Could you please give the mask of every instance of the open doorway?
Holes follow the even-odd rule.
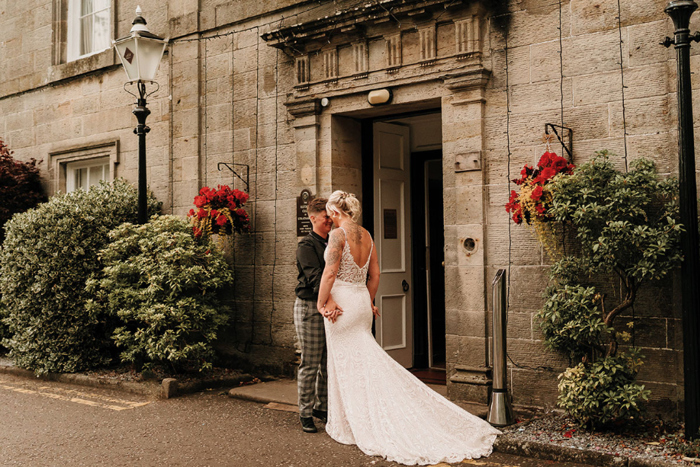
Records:
[[[445,294],[444,271],[444,238],[441,116],[439,112],[429,112],[362,121],[364,223],[373,234],[379,255],[382,279],[376,302],[383,316],[376,322],[375,335],[381,346],[400,363],[426,382],[445,383]]]

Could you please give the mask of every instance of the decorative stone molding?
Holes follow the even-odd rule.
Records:
[[[491,75],[491,71],[481,67],[474,67],[474,68],[463,71],[448,74],[441,77],[447,88],[454,92],[482,88],[486,86]]]
[[[420,58],[422,67],[434,64],[437,56],[436,28],[434,24],[431,26],[419,29]]]
[[[69,163],[85,161],[101,158],[109,158],[109,164],[110,170],[109,179],[112,180],[116,177],[116,168],[119,163],[119,139],[109,139],[105,140],[92,142],[81,145],[76,145],[65,147],[57,147],[49,152],[49,175],[51,186],[50,192],[55,195],[58,191],[66,193],[66,168]]]
[[[302,100],[297,100],[288,102],[284,104],[287,108],[287,110],[293,117],[297,118],[315,115],[319,114],[321,109],[319,99],[304,99]]]
[[[401,33],[385,37],[386,43],[386,62],[387,72],[392,72],[398,69],[402,65]]]
[[[269,45],[282,49],[290,55],[306,54],[320,50],[330,35],[341,33],[355,40],[366,37],[365,28],[369,25],[380,25],[399,22],[414,23],[418,21],[422,23],[442,16],[447,9],[452,12],[467,8],[474,12],[474,6],[483,4],[487,10],[490,1],[472,2],[465,2],[461,0],[384,0],[380,2],[367,2],[344,9],[336,10],[329,8],[326,14],[300,20],[298,23],[267,32],[261,36]]]
[[[368,77],[369,68],[368,49],[366,39],[352,44],[354,64],[354,76],[356,79]]]
[[[304,55],[296,58],[295,68],[297,85],[302,87],[307,86],[310,81],[310,61],[308,55]]]
[[[324,78],[327,80],[338,80],[338,53],[336,48],[332,48],[334,49],[329,49],[322,52],[323,62],[323,66]]]
[[[479,17],[474,15],[469,18],[457,21],[455,21],[455,30],[456,52],[459,58],[466,58],[475,53],[480,53],[482,49]]]

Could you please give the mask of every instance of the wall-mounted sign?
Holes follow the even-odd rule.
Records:
[[[384,239],[398,239],[397,209],[383,209],[383,223],[384,231],[383,233]]]
[[[312,225],[308,215],[308,204],[312,198],[311,191],[304,189],[297,198],[297,209],[296,213],[297,219],[296,226],[297,224],[297,236],[305,236],[312,232]]]

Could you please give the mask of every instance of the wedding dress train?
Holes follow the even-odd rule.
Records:
[[[325,319],[328,359],[327,365],[329,410],[326,431],[332,439],[344,444],[356,444],[364,453],[408,465],[453,462],[490,455],[495,438],[500,432],[481,419],[465,411],[425,385],[393,359],[377,344],[371,332],[373,317],[369,292],[365,284],[370,260],[362,267],[356,265],[346,240],[338,273],[331,292],[333,298],[343,311],[334,324]]]

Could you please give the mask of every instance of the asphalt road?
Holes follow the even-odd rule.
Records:
[[[149,400],[141,396],[105,389],[99,389],[0,375],[0,466],[47,466],[145,465],[190,466],[394,466],[398,464],[365,455],[355,447],[338,444],[324,433],[306,434],[300,430],[297,414],[266,408],[261,404],[229,398],[222,389],[169,400]],[[478,465],[484,467],[530,467],[541,466],[586,467],[582,464],[560,463],[523,458],[496,453],[487,459],[467,461],[459,465]]]

